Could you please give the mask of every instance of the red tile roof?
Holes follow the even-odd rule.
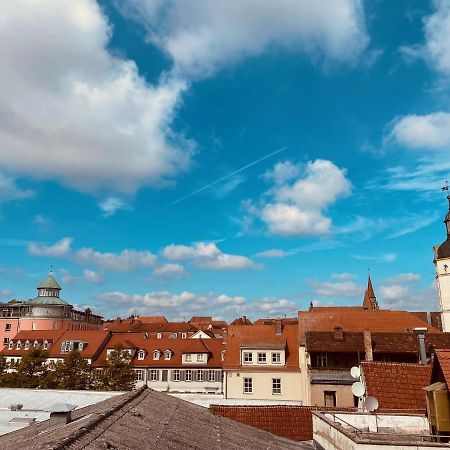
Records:
[[[436,361],[440,367],[443,376],[448,389],[450,390],[450,350],[436,350],[436,356],[437,361]],[[434,376],[434,372],[433,370],[433,374]]]
[[[403,363],[364,362],[361,363],[367,394],[376,398],[379,403],[378,411],[401,410],[407,410],[412,413],[424,413],[426,410],[426,393],[423,387],[430,385],[431,373],[431,365],[426,365]]]
[[[166,323],[168,322],[165,316],[139,316],[139,320],[143,323]]]
[[[240,365],[240,349],[244,346],[252,345],[258,348],[274,348],[273,345],[279,348],[282,342],[286,341],[286,363],[284,367],[276,367],[277,371],[284,370],[288,371],[299,370],[298,347],[297,340],[298,327],[295,325],[287,325],[283,326],[281,335],[276,335],[276,324],[270,325],[239,325],[229,326],[226,338],[224,369],[239,369],[245,371],[246,367]],[[270,366],[259,367],[255,365],[251,366],[251,371],[264,370],[271,370]]]
[[[332,309],[328,308],[323,309],[315,307],[308,311],[299,311],[298,315],[299,333],[299,341],[304,345],[307,331],[332,331],[337,326],[342,327],[343,331],[362,331],[367,330],[373,332],[401,332],[418,327],[426,327],[429,332],[439,333],[440,331],[409,312],[405,311],[377,310],[366,310],[353,308],[351,311],[347,308],[336,308]]]
[[[293,406],[239,406],[211,405],[210,408],[213,414],[231,419],[269,432],[273,434],[297,441],[313,440],[312,412],[318,409],[315,407]],[[336,410],[336,408],[331,408],[321,407],[320,410]],[[340,412],[345,409],[339,408]]]

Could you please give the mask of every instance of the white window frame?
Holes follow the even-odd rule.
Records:
[[[215,371],[213,370],[209,370],[208,377],[208,381],[211,382],[215,382]]]
[[[12,350],[14,346],[14,342],[11,340],[10,340],[8,345],[8,349],[11,350]]]
[[[134,369],[135,381],[139,382],[140,381],[144,381],[144,370],[142,369],[136,369],[135,371]]]
[[[253,364],[253,353],[251,352],[243,352],[243,363],[246,364]]]
[[[34,348],[38,348],[39,344],[39,343],[36,339],[33,344],[33,345]]]
[[[43,344],[43,349],[46,350],[47,350],[49,346],[49,343],[46,339]]]
[[[327,361],[328,357],[327,352],[321,352],[316,355],[316,359],[317,367],[327,367]]]
[[[197,362],[204,362],[204,354],[197,354]]]
[[[253,392],[253,378],[249,377],[244,377],[243,380],[243,393],[246,394],[252,394]]]
[[[166,360],[170,360],[172,356],[172,351],[170,350],[166,350],[164,353],[164,359]]]
[[[11,331],[12,324],[10,323],[6,323],[5,326],[5,331]]]
[[[185,381],[187,382],[191,382],[192,380],[192,369],[191,371],[190,369],[185,371]]]
[[[204,375],[203,370],[198,370],[197,373],[197,381],[199,382],[203,382],[204,380]]]
[[[17,341],[16,345],[16,349],[19,350],[21,349],[21,341],[19,341],[21,340]]]
[[[162,334],[163,333],[159,332],[157,334],[157,339],[161,339],[162,338]]]
[[[178,333],[176,332],[172,332],[170,336],[171,339],[176,339],[178,337]]]
[[[187,334],[188,333],[184,332],[182,334],[182,339],[186,339],[187,338]]]
[[[143,350],[139,350],[138,353],[138,360],[144,360],[145,358],[145,351]]]
[[[173,381],[175,382],[179,382],[180,380],[180,371],[179,369],[175,369],[173,372]]]
[[[25,343],[24,348],[25,350],[29,350],[30,346],[30,342],[27,340]]]
[[[187,362],[191,362],[192,360],[192,355],[188,353],[189,354],[185,354],[185,361]]]
[[[267,364],[267,353],[265,352],[258,352],[257,357],[258,364]]]
[[[156,369],[152,369],[150,370],[149,381],[154,382],[158,381],[158,370]]]
[[[272,364],[281,364],[281,353],[279,352],[273,352],[271,356]]]
[[[159,360],[161,355],[161,352],[159,350],[155,350],[154,352],[153,350],[153,360]]]
[[[282,393],[282,382],[281,378],[272,378],[272,394],[275,395],[281,395]]]

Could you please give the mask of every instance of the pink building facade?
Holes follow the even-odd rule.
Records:
[[[9,341],[18,333],[23,330],[60,330],[64,331],[69,330],[77,331],[102,330],[102,317],[92,314],[90,310],[82,311],[75,310],[72,305],[60,298],[60,294],[61,288],[51,273],[38,287],[38,296],[27,301],[13,301],[0,304],[0,349],[8,345]]]

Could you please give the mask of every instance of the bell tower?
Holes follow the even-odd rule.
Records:
[[[436,277],[440,303],[440,309],[442,317],[443,332],[450,332],[450,193],[447,198],[449,204],[447,213],[445,217],[444,222],[446,229],[447,238],[441,245],[434,247],[434,262],[436,270]],[[448,185],[442,189],[448,191]]]

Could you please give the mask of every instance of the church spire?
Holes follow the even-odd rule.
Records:
[[[363,304],[363,308],[366,310],[377,310],[380,308],[379,307],[376,296],[374,292],[370,275],[369,274],[367,287],[365,292]]]

